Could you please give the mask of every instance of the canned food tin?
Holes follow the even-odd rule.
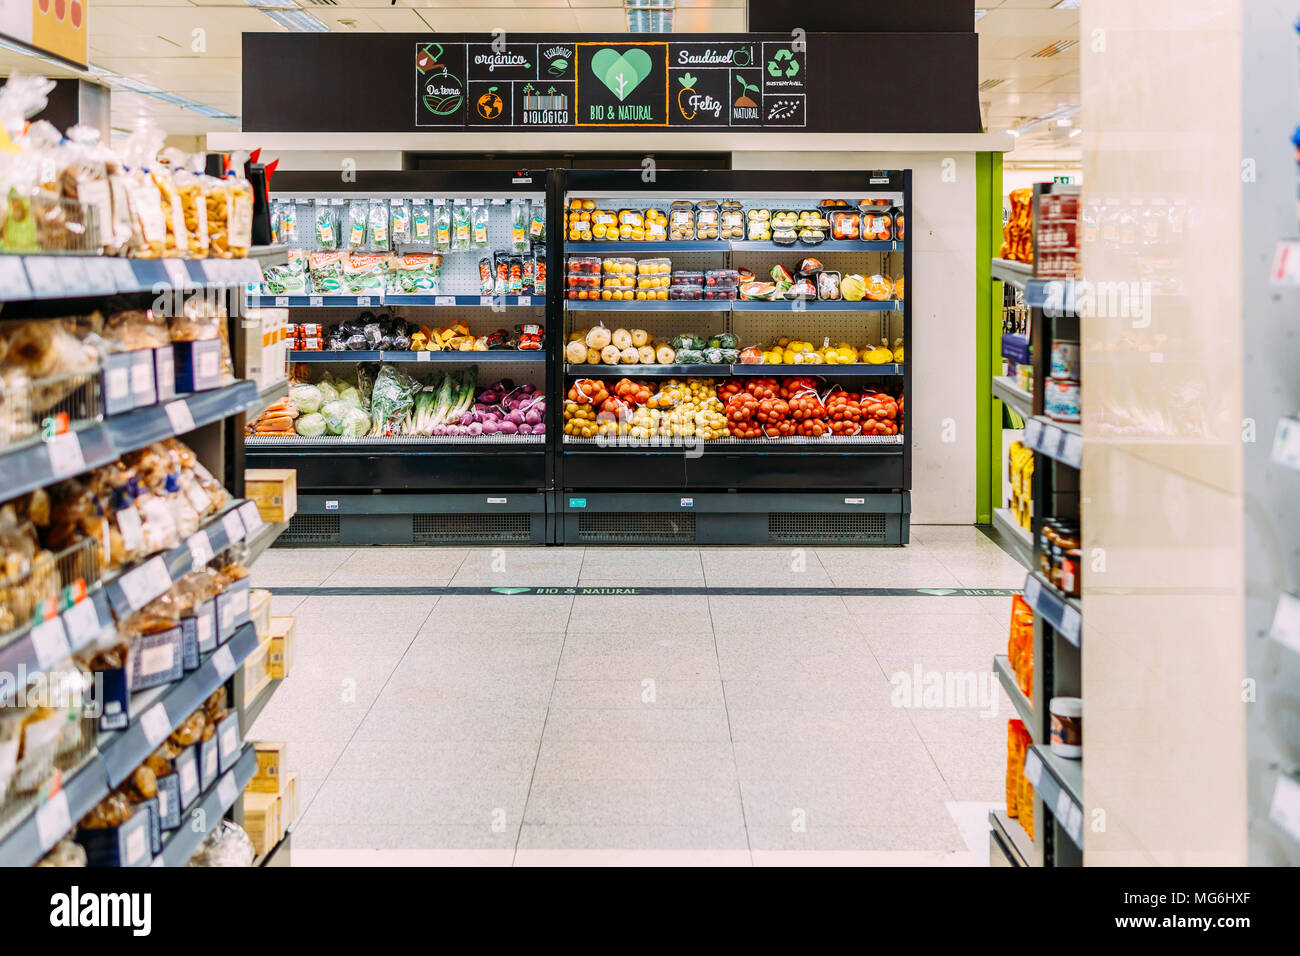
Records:
[[[1081,421],[1081,389],[1080,382],[1054,378],[1044,383],[1044,410],[1047,417],[1055,421],[1067,423],[1077,423]]]
[[[1050,355],[1050,377],[1076,381],[1080,379],[1080,346],[1078,341],[1054,340]]]

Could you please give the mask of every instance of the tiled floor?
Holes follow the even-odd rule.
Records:
[[[771,595],[594,596],[480,595],[275,597],[274,612],[298,617],[294,670],[253,728],[253,738],[287,740],[290,766],[301,773],[303,812],[294,830],[292,858],[296,865],[475,863],[494,865],[635,863],[749,865],[868,863],[931,865],[984,863],[984,808],[1003,799],[1006,721],[1013,711],[991,674],[991,656],[1004,648],[1010,598],[970,596],[791,596],[779,592],[790,587],[1017,588],[1025,572],[978,528],[922,525],[907,549],[272,549],[253,568],[257,586],[606,586],[771,587]],[[916,678],[974,689],[968,699],[910,694]]]

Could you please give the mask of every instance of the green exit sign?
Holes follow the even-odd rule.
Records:
[[[1054,184],[1072,184],[1074,180],[1073,175],[1058,175],[1053,177]]]

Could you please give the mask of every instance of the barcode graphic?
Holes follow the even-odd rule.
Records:
[[[525,110],[560,111],[567,109],[567,95],[561,94],[554,95],[525,95],[524,104]]]

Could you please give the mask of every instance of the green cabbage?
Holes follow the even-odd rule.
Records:
[[[326,421],[322,415],[313,412],[299,416],[295,422],[295,430],[299,436],[311,438],[322,436],[326,430]]]
[[[336,399],[325,403],[321,407],[319,414],[324,418],[329,435],[337,435],[341,434],[344,416],[349,409],[348,405]]]
[[[322,381],[316,385],[322,396],[322,404],[328,403],[337,400],[339,396],[336,386],[327,381]]]
[[[371,424],[368,414],[360,408],[348,408],[344,414],[340,434],[344,437],[364,437],[369,433]]]
[[[321,405],[323,400],[322,392],[315,385],[304,384],[293,387],[290,391],[290,398],[299,411],[304,414],[317,412]]]
[[[345,384],[339,390],[338,395],[338,399],[350,408],[355,408],[359,409],[364,407],[361,395],[357,388],[349,384]]]

